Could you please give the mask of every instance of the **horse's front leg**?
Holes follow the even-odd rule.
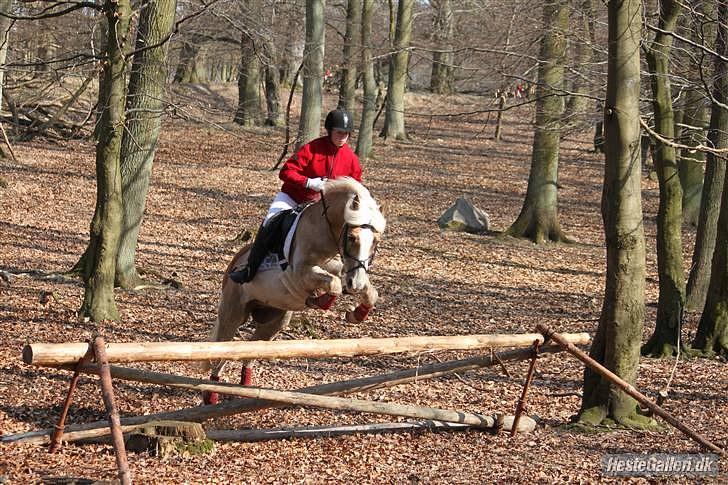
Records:
[[[316,295],[307,298],[306,304],[311,307],[318,308],[326,310],[330,308],[336,298],[342,294],[342,286],[340,278],[332,274],[318,266],[312,266],[309,271],[305,271],[301,278],[305,287],[310,289]]]
[[[357,294],[359,304],[354,310],[346,312],[346,320],[351,323],[359,323],[365,320],[368,316],[369,312],[373,309],[375,304],[378,299],[378,293],[375,287],[368,282],[363,291]]]

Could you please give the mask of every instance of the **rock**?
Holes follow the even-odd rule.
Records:
[[[447,230],[459,231],[463,231],[471,233],[479,233],[489,230],[489,216],[483,211],[476,207],[469,201],[461,197],[456,200],[454,204],[443,213],[437,221],[440,228]]]

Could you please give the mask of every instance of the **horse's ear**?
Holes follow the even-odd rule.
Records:
[[[358,211],[360,207],[360,202],[359,195],[355,194],[351,202],[350,206],[351,210]]]

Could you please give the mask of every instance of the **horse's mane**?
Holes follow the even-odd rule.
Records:
[[[324,186],[323,192],[325,196],[341,193],[353,193],[359,196],[359,210],[351,210],[347,204],[344,217],[347,224],[354,225],[361,225],[370,224],[377,232],[383,232],[385,228],[386,222],[384,217],[381,213],[378,205],[366,187],[351,177],[343,177],[327,180]]]

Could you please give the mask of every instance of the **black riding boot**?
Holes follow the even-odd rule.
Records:
[[[242,284],[251,281],[254,277],[258,269],[268,254],[276,244],[276,239],[280,230],[280,224],[283,218],[283,211],[271,218],[267,223],[261,224],[250,250],[247,265],[239,270],[229,273],[229,276],[232,281]]]

